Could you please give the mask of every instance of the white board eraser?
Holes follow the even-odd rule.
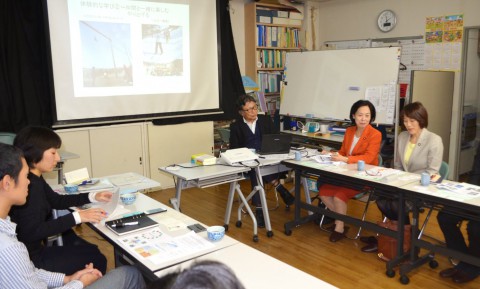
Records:
[[[349,88],[348,89],[352,91],[359,91],[360,89],[360,87],[356,86],[349,86]]]

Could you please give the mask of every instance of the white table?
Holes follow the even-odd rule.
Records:
[[[160,171],[174,176],[177,180],[175,197],[170,200],[175,209],[180,210],[181,192],[184,188],[193,187],[198,187],[202,188],[226,183],[230,184],[229,194],[227,204],[224,227],[227,231],[230,219],[234,196],[236,192],[242,202],[238,209],[238,219],[235,226],[239,227],[242,225],[241,218],[241,211],[244,206],[253,221],[253,241],[258,242],[257,225],[256,219],[248,203],[255,193],[259,193],[268,237],[273,237],[273,232],[271,226],[267,202],[262,177],[262,175],[268,175],[290,170],[280,163],[282,159],[264,159],[260,158],[258,165],[254,167],[242,166],[230,166],[222,164],[207,166],[198,166],[187,163],[176,165],[177,169],[173,170],[169,167],[159,167]],[[249,172],[253,167],[260,182],[246,198],[240,189],[238,181],[245,179],[244,174]]]
[[[245,288],[252,289],[263,289],[267,288],[284,289],[291,289],[298,288],[307,289],[338,288],[330,284],[287,264],[242,243],[238,243],[202,256],[166,270],[157,272],[156,275],[160,277],[177,270],[189,268],[194,261],[203,260],[214,260],[225,264],[230,267],[240,281],[241,281]]]
[[[228,183],[230,184],[226,211],[224,221],[224,226],[227,232],[228,230],[231,212],[233,204],[233,200],[236,193],[242,202],[253,222],[253,241],[258,242],[258,228],[255,216],[250,207],[247,200],[241,190],[238,181],[245,179],[244,175],[252,169],[244,166],[230,166],[221,164],[206,166],[199,166],[188,163],[184,163],[174,166],[178,169],[172,170],[168,168],[172,167],[159,167],[160,171],[174,176],[176,179],[176,190],[175,197],[170,199],[170,202],[176,210],[180,211],[181,193],[184,188],[195,187],[203,188]],[[238,213],[238,220],[236,224],[239,228],[241,225],[241,207]],[[266,206],[266,197],[263,204]],[[268,214],[268,208],[266,208],[267,214]],[[271,233],[271,226],[269,230]]]
[[[153,262],[133,252],[131,248],[121,241],[123,238],[140,233],[136,232],[119,236],[106,227],[102,222],[98,224],[89,224],[93,229],[114,246],[116,266],[126,263],[139,265],[144,273],[149,279],[154,278],[155,272],[169,267],[176,264],[184,262],[197,257],[238,243],[235,239],[225,236],[220,242],[213,242],[214,246],[205,250],[196,252],[192,254],[186,255],[160,263]],[[163,233],[173,237],[179,236],[191,232],[186,226],[198,223],[197,221],[177,211],[172,209],[157,201],[143,194],[139,194],[135,203],[124,207],[131,212],[143,211],[156,208],[167,208],[166,212],[148,216],[159,223],[159,227]],[[207,239],[206,231],[197,234],[203,238]],[[206,225],[202,224],[206,229]],[[148,228],[143,231],[148,231]]]
[[[432,207],[440,207],[448,213],[461,216],[467,219],[472,219],[479,220],[480,202],[480,187],[474,185],[444,180],[441,184],[449,184],[462,186],[471,188],[471,192],[458,192],[440,189],[434,184],[427,186],[422,186],[417,182],[400,187],[410,193],[408,199],[412,200],[415,204],[412,216],[412,224],[417,224],[412,229],[412,234],[410,256],[409,262],[403,263],[400,267],[400,282],[406,285],[409,281],[407,274],[414,269],[428,262],[430,267],[434,268],[438,266],[438,262],[434,261],[435,252],[464,261],[480,267],[480,258],[449,249],[443,246],[437,245],[417,237],[419,234],[419,212],[418,207],[422,204],[428,204]],[[421,248],[425,248],[429,251],[422,256],[418,256]]]

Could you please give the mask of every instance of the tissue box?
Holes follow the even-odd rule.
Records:
[[[191,162],[192,164],[201,165],[212,165],[216,164],[216,157],[206,154],[196,154],[191,156]]]

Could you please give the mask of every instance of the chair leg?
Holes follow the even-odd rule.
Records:
[[[429,212],[428,212],[426,217],[419,232],[418,239],[422,239],[421,238],[423,234],[427,224],[433,211],[433,204],[431,208],[430,206]]]
[[[363,211],[361,220],[364,221],[365,221],[368,209],[371,201],[372,201],[373,197],[373,192],[368,192],[368,194],[369,194],[366,202],[364,211]],[[360,237],[362,230],[362,226],[359,226],[358,230],[355,236],[353,237],[348,237],[347,235],[347,238],[354,240],[358,239]]]
[[[332,231],[327,228],[323,227],[323,222],[325,218],[325,215],[321,215],[323,216],[321,217],[319,225],[320,229],[326,232],[330,232]]]

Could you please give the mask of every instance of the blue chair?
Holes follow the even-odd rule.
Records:
[[[3,143],[13,145],[14,139],[16,135],[15,133],[7,132],[0,132],[0,143]]]
[[[217,130],[221,139],[222,143],[220,147],[220,151],[222,152],[228,149],[229,148],[230,130],[231,129],[225,128],[218,128]]]

